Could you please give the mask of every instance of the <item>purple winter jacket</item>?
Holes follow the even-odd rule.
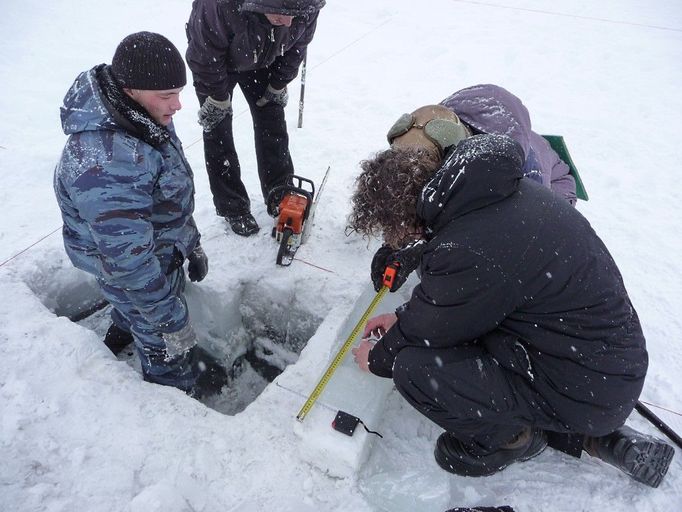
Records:
[[[270,69],[270,85],[276,89],[281,89],[294,79],[315,32],[319,11],[325,4],[325,0],[194,0],[189,20],[186,26],[188,45],[186,60],[193,74],[195,90],[199,93],[220,100],[228,98],[228,74],[266,68]],[[263,13],[281,14],[295,16],[290,27],[272,25]]]
[[[524,168],[525,176],[534,179],[575,205],[576,201],[576,187],[574,178],[570,175],[568,165],[562,161],[546,140],[540,135],[532,131],[529,113],[519,98],[503,88],[492,84],[480,84],[457,91],[440,103],[455,113],[477,133],[507,135],[520,144],[526,157]]]

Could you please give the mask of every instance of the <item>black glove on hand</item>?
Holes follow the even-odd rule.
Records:
[[[371,264],[371,278],[375,291],[379,291],[383,285],[383,275],[388,261],[396,250],[387,245],[382,245],[377,251],[373,257]]]
[[[208,272],[208,259],[201,246],[198,244],[188,257],[188,274],[190,281],[195,282],[203,281]]]
[[[262,107],[271,102],[279,105],[283,107],[287,106],[288,100],[288,93],[286,85],[283,89],[275,89],[270,85],[268,85],[263,95],[256,103],[257,107]]]
[[[404,248],[397,250],[392,249],[390,246],[384,245],[376,252],[371,265],[371,277],[376,291],[379,291],[383,285],[383,276],[386,266],[394,262],[398,263],[397,271],[390,291],[395,293],[405,282],[411,273],[419,266],[422,254],[426,246],[425,240],[418,240],[408,244]]]
[[[166,275],[169,276],[177,270],[183,266],[185,258],[181,251],[176,247],[174,247],[170,262],[166,271]]]
[[[225,100],[219,101],[209,96],[204,102],[198,113],[198,122],[202,127],[205,132],[210,132],[226,117],[232,115],[231,101],[229,97]]]

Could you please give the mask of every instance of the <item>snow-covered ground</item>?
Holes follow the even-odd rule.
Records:
[[[370,457],[355,475],[339,479],[319,469],[294,432],[295,415],[310,387],[286,392],[246,367],[227,397],[210,408],[176,390],[142,382],[133,360],[116,360],[100,342],[107,320],[102,313],[76,325],[62,316],[73,311],[74,303],[98,299],[92,281],[71,267],[62,248],[58,210],[52,192],[52,172],[64,142],[57,114],[63,95],[79,72],[110,59],[119,40],[142,29],[164,33],[183,51],[190,1],[4,0],[0,22],[0,205],[0,511],[117,511],[146,512],[398,510],[441,511],[452,506],[510,504],[520,511],[632,510],[671,511],[682,505],[682,456],[678,453],[661,488],[650,490],[590,457],[576,461],[552,450],[486,479],[458,478],[440,471],[431,454],[439,429],[409,408],[395,392],[389,396]],[[676,0],[552,0],[430,1],[384,0],[328,0],[309,52],[304,128],[296,129],[298,82],[292,83],[288,111],[292,152],[298,173],[319,182],[328,166],[332,167],[311,238],[290,268],[275,267],[276,245],[269,236],[270,221],[259,199],[250,117],[239,93],[235,101],[235,131],[245,179],[262,233],[247,239],[235,237],[214,214],[204,168],[196,99],[188,85],[175,124],[197,177],[196,217],[212,269],[204,282],[187,286],[204,342],[217,350],[229,343],[228,357],[257,337],[263,347],[283,337],[297,350],[326,320],[350,310],[368,282],[368,265],[377,243],[343,235],[357,162],[385,146],[385,131],[400,113],[440,100],[459,88],[479,83],[498,83],[520,96],[530,110],[536,132],[564,134],[591,198],[579,205],[618,261],[647,337],[651,364],[642,400],[682,412],[680,372],[682,365],[682,257],[679,144],[682,109],[682,4]],[[331,342],[318,335],[284,375],[309,362],[325,362]],[[628,422],[649,434],[657,431],[635,413]],[[681,431],[680,415],[654,410]],[[291,363],[293,354],[274,352],[277,364]]]

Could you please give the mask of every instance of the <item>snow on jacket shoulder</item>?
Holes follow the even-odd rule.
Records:
[[[398,321],[370,352],[370,371],[390,377],[395,356],[406,346],[446,348],[479,341],[503,367],[525,379],[554,407],[553,412],[573,431],[603,435],[620,426],[634,406],[642,387],[647,367],[647,355],[643,333],[614,260],[584,217],[576,209],[532,180],[522,179],[522,149],[508,137],[482,134],[462,141],[423,191],[418,203],[418,213],[432,231],[420,263],[421,279],[409,302],[397,310]],[[599,424],[590,421],[599,416]]]
[[[281,89],[296,77],[308,44],[312,41],[316,28],[319,11],[325,4],[324,0],[262,0],[256,1],[230,0],[195,0],[186,29],[188,41],[186,60],[193,74],[196,92],[222,100],[228,97],[227,74],[267,68],[271,71],[270,84],[277,89]],[[290,27],[272,25],[263,13],[285,14],[294,16]]]
[[[479,133],[505,135],[509,136],[522,146],[525,155],[524,172],[526,176],[539,182],[573,204],[576,202],[576,192],[575,181],[567,164],[563,162],[545,139],[531,129],[531,120],[528,111],[519,98],[503,88],[493,84],[483,84],[466,88],[454,93],[440,103],[454,112],[467,124]]]
[[[63,236],[67,253],[75,266],[88,272],[110,285],[123,290],[149,322],[168,332],[181,328],[188,318],[183,304],[171,291],[165,275],[175,246],[187,256],[198,242],[199,234],[192,216],[194,205],[193,177],[179,142],[171,131],[166,134],[167,142],[154,147],[123,127],[104,99],[98,75],[104,69],[103,65],[81,74],[66,95],[62,109],[62,127],[69,137],[55,171],[54,186],[63,219]]]

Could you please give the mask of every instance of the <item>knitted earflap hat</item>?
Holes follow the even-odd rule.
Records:
[[[116,49],[112,62],[112,72],[120,85],[127,88],[145,90],[164,90],[180,88],[186,85],[186,70],[184,61],[180,53],[170,40],[159,34],[145,31],[132,34],[123,39]]]

